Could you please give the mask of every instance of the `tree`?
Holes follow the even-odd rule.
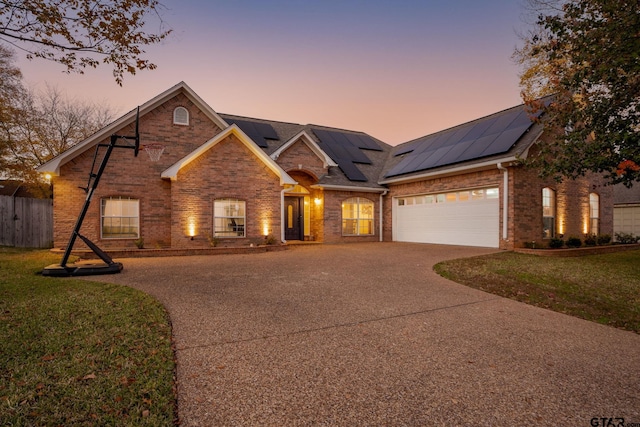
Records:
[[[45,91],[38,93],[31,90],[22,89],[21,96],[13,101],[10,114],[0,121],[0,148],[4,148],[4,152],[0,159],[0,167],[13,178],[23,180],[27,185],[36,186],[41,180],[34,168],[38,166],[83,140],[112,121],[113,113],[108,106],[71,100],[62,95],[57,88],[47,87]]]
[[[578,177],[590,171],[604,173],[610,183],[623,183],[628,186],[640,180],[640,2],[636,0],[570,0],[566,2],[535,0],[529,2],[540,11],[534,29],[525,37],[524,45],[513,54],[524,70],[520,74],[523,100],[533,113],[541,113],[540,118],[551,137],[540,143],[540,153],[527,161],[541,169],[543,176],[553,176],[559,180]],[[552,93],[551,98],[541,98]]]
[[[42,58],[54,61],[65,65],[68,73],[73,71],[82,73],[86,67],[95,68],[102,62],[113,66],[113,76],[118,84],[122,85],[125,73],[135,74],[137,70],[155,69],[156,65],[143,58],[143,46],[157,43],[164,39],[171,31],[163,28],[163,23],[159,11],[162,5],[156,0],[15,0],[13,1],[0,1],[0,40],[26,52],[28,58]],[[154,33],[146,33],[147,21],[150,15],[160,21],[158,31]]]
[[[15,59],[14,52],[0,44],[0,124],[10,120],[14,113],[13,108],[13,104],[14,100],[19,99],[23,90],[21,79],[22,77],[20,70],[13,63]],[[0,166],[3,166],[2,160],[8,153],[8,148],[0,138]]]

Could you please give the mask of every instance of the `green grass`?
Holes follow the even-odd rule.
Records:
[[[91,425],[174,426],[176,403],[174,384],[174,363],[169,319],[162,306],[148,295],[127,287],[82,281],[77,279],[43,277],[37,274],[44,266],[59,262],[59,257],[48,252],[0,248],[0,425],[43,425],[48,426]]]
[[[444,262],[435,266],[436,272],[445,277],[462,284],[498,295],[596,322],[640,333],[640,250],[570,258],[542,257],[508,252]]]

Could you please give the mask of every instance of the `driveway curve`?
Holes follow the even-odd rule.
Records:
[[[181,426],[312,425],[349,426],[359,425],[394,426],[452,425],[459,426],[555,425],[592,426],[592,419],[624,418],[627,425],[640,422],[640,335],[607,327],[481,292],[446,280],[433,272],[432,265],[443,260],[491,253],[496,250],[466,247],[389,243],[295,246],[285,251],[259,254],[125,259],[122,274],[96,277],[92,280],[124,284],[152,294],[164,304],[172,320],[177,359],[178,408]]]

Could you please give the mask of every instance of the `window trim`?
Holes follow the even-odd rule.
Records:
[[[117,240],[136,239],[140,238],[141,233],[140,230],[140,199],[124,196],[111,196],[101,198],[100,205],[100,238],[107,240]],[[137,218],[136,227],[136,236],[122,235],[122,232],[118,235],[112,233],[105,235],[105,224],[104,222],[105,218]],[[135,216],[126,216],[122,215],[118,216],[114,215],[110,216],[105,216],[105,202],[110,200],[111,201],[136,201],[137,215]]]
[[[173,124],[178,125],[184,126],[188,126],[190,121],[190,116],[189,112],[186,107],[182,106],[179,106],[174,109],[173,114]],[[177,116],[178,112],[182,112],[183,110],[186,116],[186,120],[182,121],[178,120]]]
[[[589,233],[597,235],[599,234],[600,224],[600,214],[599,216],[600,208],[600,197],[598,193],[591,192],[589,195],[589,223],[588,225],[589,229]],[[596,214],[594,217],[594,210]],[[595,221],[595,228],[594,225],[594,219]],[[594,207],[594,202],[595,204],[595,210]]]
[[[542,200],[542,238],[546,240],[547,239],[551,239],[556,237],[557,229],[556,218],[557,220],[557,209],[556,192],[553,188],[549,187],[544,187],[541,192]],[[550,218],[552,219],[550,223],[551,226],[550,231],[548,236],[545,232],[545,220]],[[548,208],[550,210],[552,215],[545,215],[545,208]],[[551,201],[550,202],[548,207],[545,202],[547,200]],[[545,196],[545,192],[550,192],[548,197]]]
[[[341,230],[342,236],[354,236],[358,237],[363,236],[375,236],[375,202],[365,197],[351,197],[342,201],[341,206]],[[346,218],[344,214],[344,205],[349,202],[355,203],[356,207],[355,212],[357,217],[353,218]],[[371,206],[371,218],[360,218],[362,201],[366,201],[366,204]],[[355,228],[356,234],[345,233],[345,227],[346,221],[355,221]],[[364,234],[360,232],[361,228],[361,221],[370,221],[370,227],[371,233]],[[355,202],[351,201],[355,200]]]
[[[247,213],[247,201],[238,198],[228,197],[223,198],[217,198],[213,200],[213,221],[212,225],[213,235],[216,238],[246,238],[247,220],[246,221]],[[216,203],[218,202],[243,203],[242,209],[243,215],[232,215],[216,216]],[[216,219],[220,219],[229,219],[233,222],[227,227],[237,228],[234,230],[216,230]],[[242,224],[237,224],[236,219],[242,219]],[[236,235],[218,234],[219,233],[236,233]],[[241,235],[237,233],[242,233]]]

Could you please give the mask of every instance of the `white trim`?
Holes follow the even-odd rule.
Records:
[[[453,175],[457,175],[463,172],[467,173],[469,172],[485,170],[495,169],[497,163],[507,164],[504,166],[511,166],[507,163],[516,162],[519,158],[515,156],[511,156],[506,158],[482,162],[483,163],[475,163],[471,165],[460,166],[449,169],[437,171],[427,172],[421,174],[404,177],[396,177],[382,180],[377,183],[382,185],[386,184],[407,183],[438,177],[443,177]]]
[[[211,139],[175,163],[161,174],[161,178],[169,179],[173,181],[177,181],[177,175],[180,169],[187,165],[211,148],[229,136],[234,135],[255,155],[280,178],[280,185],[294,185],[298,183],[292,178],[235,124],[228,127]]]
[[[173,124],[178,125],[184,126],[188,126],[190,122],[190,116],[189,112],[187,108],[183,106],[176,106],[178,107],[174,108],[173,115]],[[183,111],[186,116],[184,121],[180,121],[178,116],[177,113],[179,111]]]
[[[81,142],[50,160],[37,168],[36,170],[41,173],[49,173],[56,176],[60,175],[60,167],[77,156],[88,148],[100,142],[124,127],[135,122],[136,114],[136,108],[127,113]],[[183,81],[176,85],[163,92],[140,106],[140,117],[142,117],[179,93],[183,92],[187,98],[191,100],[199,109],[219,127],[224,130],[229,125],[184,82]]]
[[[503,172],[503,213],[502,218],[503,222],[502,231],[502,238],[504,241],[508,241],[508,221],[509,199],[508,201],[509,183],[508,168],[505,168],[499,161],[496,166],[500,170]]]
[[[318,184],[309,186],[312,188],[328,190],[349,191],[354,191],[374,193],[382,193],[389,190],[385,188],[373,188],[350,186]]]
[[[270,155],[273,160],[277,160],[280,155],[289,148],[296,142],[301,139],[314,153],[319,158],[323,161],[323,167],[338,166],[338,164],[331,159],[329,155],[326,154],[310,136],[304,129],[291,138],[277,150]]]

